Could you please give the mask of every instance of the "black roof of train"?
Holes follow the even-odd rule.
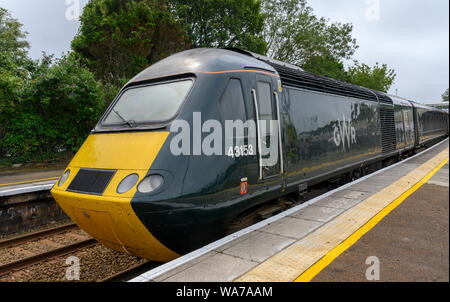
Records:
[[[231,49],[234,51],[247,54],[264,62],[272,66],[279,74],[284,85],[292,86],[322,92],[375,101],[392,104],[392,100],[386,93],[382,92],[330,78],[325,76],[321,76],[305,71],[298,66],[282,62],[257,54],[251,52],[238,49]]]
[[[389,97],[393,100],[394,104],[398,104],[405,105],[405,101],[407,106],[419,108],[426,109],[434,111],[441,111],[439,112],[447,113],[447,112],[441,109],[433,107],[428,104],[425,104],[421,103],[405,98],[406,97],[397,96],[389,94]]]
[[[129,83],[147,80],[155,78],[164,77],[181,74],[204,72],[216,72],[234,70],[242,70],[252,68],[266,70],[276,74],[276,70],[271,66],[260,60],[248,55],[225,49],[203,48],[197,48],[174,54],[150,66],[131,79]]]
[[[225,49],[203,48],[198,48],[181,52],[168,57],[154,64],[143,71],[130,80],[128,84],[158,78],[181,74],[204,72],[217,72],[230,70],[259,69],[265,70],[279,74],[283,85],[292,86],[305,89],[322,92],[392,104],[392,99],[385,93],[326,77],[307,72],[297,66],[279,61],[251,52],[235,48]]]

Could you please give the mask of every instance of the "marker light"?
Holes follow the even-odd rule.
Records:
[[[62,186],[66,181],[68,178],[70,174],[70,169],[69,169],[66,171],[65,172],[60,179],[58,183],[58,186]]]
[[[130,174],[121,181],[117,187],[117,193],[122,194],[127,192],[136,184],[139,179],[139,178],[138,174]]]
[[[155,174],[147,177],[142,180],[138,186],[138,191],[142,193],[149,193],[154,191],[163,185],[164,181],[163,177],[161,175]]]

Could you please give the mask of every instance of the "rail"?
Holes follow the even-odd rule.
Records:
[[[98,243],[95,239],[92,238],[85,240],[72,244],[59,248],[32,256],[19,260],[2,265],[0,265],[0,276],[7,274],[13,271],[22,269],[27,267],[50,259],[54,257],[62,256],[82,248],[90,247]]]

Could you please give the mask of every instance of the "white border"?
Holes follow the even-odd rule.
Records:
[[[218,240],[203,247],[169,262],[159,266],[128,281],[129,282],[147,282],[194,259],[199,257],[224,245],[251,232],[264,227],[269,224],[279,220],[321,200],[335,193],[343,190],[349,187],[385,171],[395,167],[430,151],[449,140],[448,138],[443,141],[431,147],[420,153],[394,164],[351,182],[308,201],[302,204],[287,210],[283,212],[237,232]]]

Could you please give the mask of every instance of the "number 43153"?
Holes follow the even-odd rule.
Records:
[[[245,156],[249,156],[254,155],[254,150],[253,145],[244,145],[240,146],[230,147],[227,154],[229,157],[236,158]]]

